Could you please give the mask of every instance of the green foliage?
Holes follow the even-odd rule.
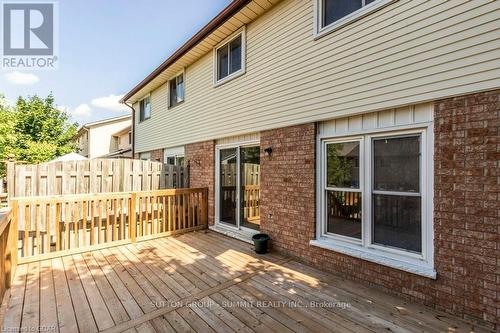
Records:
[[[353,161],[348,158],[344,156],[339,156],[339,150],[341,150],[345,147],[343,143],[339,143],[337,144],[331,144],[327,145],[327,179],[328,185],[333,185],[337,187],[350,187],[352,179],[351,171],[354,165]]]
[[[19,97],[15,106],[8,106],[4,98],[0,94],[0,160],[6,160],[10,154],[14,154],[17,160],[29,163],[36,163],[45,162],[68,153],[76,150],[76,144],[73,139],[77,132],[77,124],[69,122],[69,115],[65,112],[58,109],[54,106],[54,99],[51,94],[44,99],[37,96],[31,96],[27,98]],[[0,175],[4,171],[0,169]]]

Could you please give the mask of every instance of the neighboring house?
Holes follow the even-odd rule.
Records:
[[[77,153],[72,152],[56,158],[48,162],[49,163],[63,162],[72,161],[78,161],[87,160],[87,158]]]
[[[79,130],[75,138],[77,142],[79,154],[88,158],[112,158],[116,157],[127,158],[132,158],[132,152],[131,115],[117,117],[101,120],[83,125]]]
[[[113,134],[112,135],[112,143],[111,150],[109,154],[105,155],[105,157],[112,158],[132,158],[132,128],[131,124],[126,127]]]
[[[327,270],[492,326],[499,322],[498,291],[499,281],[499,163],[500,25],[500,1],[320,0],[236,0],[125,96],[122,101],[134,106],[135,155],[164,161],[171,156],[183,156],[190,167],[190,186],[209,188],[209,220],[212,229],[246,240],[258,230],[271,235],[274,248]]]

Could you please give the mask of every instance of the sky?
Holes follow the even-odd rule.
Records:
[[[59,63],[57,69],[28,71],[7,71],[0,68],[0,94],[4,95],[9,103],[14,103],[18,96],[38,95],[43,97],[52,92],[58,107],[70,113],[72,120],[82,124],[101,119],[123,115],[130,111],[127,107],[118,103],[119,98],[131,89],[172,54],[179,47],[229,4],[231,0],[63,0],[59,0]]]

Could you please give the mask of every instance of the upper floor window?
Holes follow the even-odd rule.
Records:
[[[215,84],[226,80],[243,74],[245,70],[245,35],[244,30],[229,38],[230,39],[220,46],[215,49]]]
[[[151,107],[150,96],[146,97],[140,101],[140,110],[139,119],[141,122],[150,118],[151,116]]]
[[[340,27],[373,11],[389,3],[394,0],[313,0],[316,1],[317,8],[316,33],[319,34],[330,31]]]
[[[184,74],[182,73],[169,81],[169,107],[173,107],[183,102],[184,100],[184,95],[185,91],[184,86]]]

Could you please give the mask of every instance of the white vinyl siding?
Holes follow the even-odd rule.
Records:
[[[201,59],[186,68],[186,94],[190,98],[170,112],[164,112],[168,107],[165,85],[152,92],[152,119],[137,126],[136,151],[144,151],[237,135],[264,130],[370,112],[500,87],[500,62],[498,58],[500,31],[500,1],[421,1],[399,0],[344,27],[315,40],[313,30],[313,0],[283,0],[246,27],[246,74],[221,86],[213,87],[213,53],[210,49]]]

